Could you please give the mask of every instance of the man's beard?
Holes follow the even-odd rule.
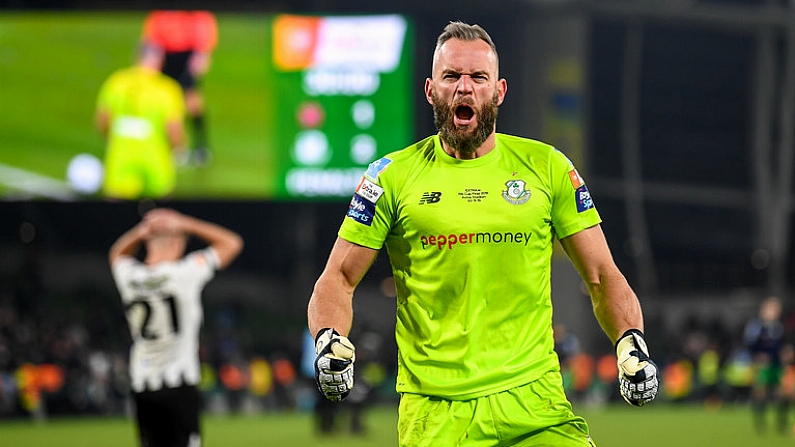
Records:
[[[463,101],[455,103],[451,106],[445,103],[434,93],[432,94],[435,125],[442,140],[457,151],[463,154],[473,154],[493,132],[498,112],[498,94],[496,90],[489,103],[484,104],[479,108],[475,108],[471,103]],[[477,126],[471,134],[468,129],[456,127],[453,120],[456,107],[462,104],[466,104],[472,106],[476,113],[477,119]]]

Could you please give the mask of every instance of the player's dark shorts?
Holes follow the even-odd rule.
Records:
[[[167,388],[156,391],[146,391],[132,394],[135,404],[135,411],[141,445],[143,447],[185,447],[199,445],[200,439],[199,416],[201,408],[201,396],[196,386],[183,386],[176,388]]]
[[[196,87],[197,83],[197,79],[190,73],[189,66],[189,61],[194,51],[185,51],[183,52],[167,52],[165,55],[164,62],[161,71],[168,76],[176,80],[184,90]]]
[[[756,385],[763,387],[778,387],[781,383],[783,375],[783,367],[780,365],[765,365],[758,368],[756,379]]]

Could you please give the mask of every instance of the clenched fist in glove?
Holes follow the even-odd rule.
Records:
[[[656,364],[649,358],[648,349],[642,333],[636,329],[630,329],[621,336],[616,344],[616,350],[619,373],[620,391],[625,401],[634,406],[642,406],[654,399],[659,389],[658,372]]]
[[[319,391],[330,401],[339,402],[346,398],[353,387],[353,381],[355,354],[355,348],[349,340],[331,328],[321,329],[316,338],[315,343],[317,357],[315,361],[315,377]]]

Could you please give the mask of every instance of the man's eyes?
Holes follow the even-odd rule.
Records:
[[[474,74],[468,76],[475,81],[484,82],[488,80],[488,76],[484,74]],[[450,80],[456,80],[462,77],[464,75],[460,74],[451,73],[443,75],[443,79]]]

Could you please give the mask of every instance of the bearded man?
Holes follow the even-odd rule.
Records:
[[[585,420],[575,415],[563,390],[559,360],[554,350],[550,273],[554,239],[558,239],[588,287],[597,320],[616,348],[622,396],[632,405],[641,406],[655,398],[658,388],[657,367],[649,358],[643,335],[643,318],[639,300],[615,264],[600,226],[601,220],[582,177],[563,153],[541,142],[495,132],[497,112],[507,93],[507,81],[499,76],[497,48],[483,27],[452,21],[437,39],[431,75],[425,82],[425,96],[433,108],[438,133],[370,164],[354,195],[324,270],[316,283],[308,307],[308,326],[316,341],[315,373],[319,390],[331,401],[342,401],[353,387],[354,344],[347,338],[352,322],[353,291],[384,246],[388,252],[396,286],[398,369],[396,388],[401,395],[398,424],[399,446],[593,446]]]

